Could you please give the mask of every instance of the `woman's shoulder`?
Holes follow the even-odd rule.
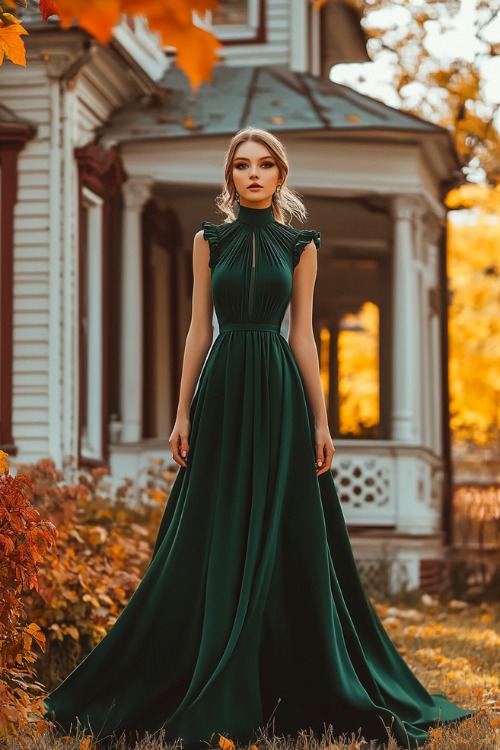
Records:
[[[321,233],[316,229],[304,229],[303,227],[299,227],[298,229],[290,224],[284,224],[280,221],[275,221],[274,224],[283,229],[287,232],[293,237],[310,237],[310,241],[314,240],[315,244],[321,237]]]
[[[206,240],[210,238],[208,237],[214,236],[218,237],[222,235],[228,231],[228,230],[236,225],[236,220],[228,222],[218,223],[218,224],[205,220],[201,222],[202,229],[199,231],[204,234]]]
[[[291,251],[294,269],[298,264],[303,251],[310,243],[314,243],[316,249],[319,249],[321,244],[321,234],[318,230],[303,228],[296,228],[290,225],[279,222],[275,222],[280,233],[284,238]]]
[[[291,225],[276,221],[275,224],[287,237],[291,238],[294,242],[306,245],[313,241],[317,248],[319,248],[321,244],[321,232],[315,229],[303,228],[296,228]]]
[[[232,228],[236,225],[236,221],[221,223],[223,224],[216,224],[209,221],[202,221],[202,228],[197,234],[197,236],[201,236],[208,242],[210,254],[209,266],[213,269],[218,261],[221,251],[221,244],[231,231]]]

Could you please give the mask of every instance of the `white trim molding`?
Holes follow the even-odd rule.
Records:
[[[86,330],[86,371],[83,375],[86,379],[86,412],[81,435],[81,455],[87,458],[101,459],[103,454],[102,435],[101,426],[102,422],[103,364],[103,338],[102,334],[103,300],[103,277],[102,264],[103,242],[103,200],[84,186],[82,192],[84,213],[87,223],[85,230],[85,252],[86,265],[82,271],[85,275],[85,287],[86,298],[83,302],[87,315],[85,322]]]

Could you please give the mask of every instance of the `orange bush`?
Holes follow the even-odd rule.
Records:
[[[150,471],[155,475],[143,490],[139,499],[130,499],[131,485],[128,481],[115,491],[109,484],[108,471],[104,468],[78,472],[74,484],[65,484],[61,473],[51,460],[43,460],[30,467],[22,467],[29,473],[34,486],[34,503],[42,515],[55,524],[59,532],[57,549],[47,553],[37,589],[25,595],[25,603],[31,618],[40,625],[47,638],[47,649],[36,664],[39,678],[50,691],[104,636],[128,602],[138,585],[150,560],[171,482],[176,474],[161,467]]]
[[[9,473],[5,453],[0,451],[0,679],[0,738],[7,734],[18,737],[24,746],[19,730],[39,720],[43,687],[35,678],[33,664],[38,656],[33,651],[34,642],[44,651],[45,647],[45,636],[35,622],[28,623],[21,595],[23,591],[37,590],[39,583],[39,567],[50,549],[54,547],[58,531],[50,520],[42,520],[40,513],[31,505],[29,493],[34,489],[30,478],[22,473],[13,478]]]

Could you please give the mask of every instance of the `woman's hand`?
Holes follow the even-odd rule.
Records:
[[[168,441],[171,449],[173,458],[180,466],[184,467],[188,466],[186,462],[189,450],[188,437],[190,430],[190,422],[188,418],[177,417],[171,434]]]
[[[331,467],[335,451],[335,449],[328,428],[315,428],[315,435],[316,464],[317,476],[331,469]]]

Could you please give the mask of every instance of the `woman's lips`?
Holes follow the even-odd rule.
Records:
[[[263,188],[259,185],[252,185],[248,187],[250,188],[248,189],[253,190],[261,189]]]

